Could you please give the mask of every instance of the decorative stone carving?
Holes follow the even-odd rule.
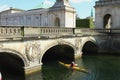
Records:
[[[38,59],[38,58],[40,54],[40,45],[36,43],[30,44],[32,43],[28,43],[27,47],[26,48],[26,53],[27,57],[30,61],[34,61],[34,60]]]
[[[61,38],[57,40],[57,41],[59,45],[63,44],[64,40]]]
[[[81,41],[81,39],[76,39],[75,42],[76,49],[79,49]]]

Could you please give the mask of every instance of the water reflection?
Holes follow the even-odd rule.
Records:
[[[28,75],[26,76],[26,80],[43,80],[42,74],[41,71],[39,71],[30,75]]]
[[[46,64],[42,66],[42,71],[31,75],[32,76],[27,76],[27,80],[70,80],[72,74],[74,74],[73,70],[69,69],[68,69],[65,67],[56,62],[51,62],[53,63],[46,63]]]
[[[73,71],[74,70],[70,70],[65,67],[62,67],[64,66],[57,64],[59,63],[51,63],[51,64],[43,65],[42,72],[43,76],[43,80],[66,80],[66,77],[67,79],[70,75],[71,77],[71,75]],[[49,69],[47,66],[49,65]]]
[[[51,63],[47,63],[42,66],[42,68],[41,72],[35,73],[37,74],[32,74],[31,76],[27,76],[27,80],[81,80],[86,77],[87,74],[88,76],[88,73],[85,73],[81,71],[77,71],[66,67],[62,65],[57,62],[49,62]],[[76,61],[78,64],[78,66],[82,67],[83,69],[84,65],[82,61],[82,59],[80,59]]]
[[[86,77],[86,78],[90,78],[87,80],[120,80],[120,76],[119,78],[120,74],[120,67],[119,60],[120,62],[120,57],[111,56],[105,55],[100,55],[98,56],[85,56],[83,59],[83,61],[86,67],[90,69],[88,70],[91,70],[91,74]]]
[[[33,75],[26,76],[26,79],[27,80],[120,80],[120,66],[119,61],[120,63],[120,57],[114,56],[104,55],[100,55],[94,56],[86,55],[88,56],[83,56],[83,58],[77,59],[76,62],[76,64],[77,62],[79,67],[86,68],[89,72],[90,73],[85,73],[81,71],[77,71],[72,69],[67,68],[61,65],[56,62],[47,63],[42,66],[42,70],[39,72],[31,74]],[[20,79],[21,75],[18,75],[20,76],[14,74],[14,75],[10,76],[12,75],[6,76],[9,77],[14,77],[14,79],[10,78],[12,79],[3,79],[6,80],[25,80],[24,78],[22,78]]]

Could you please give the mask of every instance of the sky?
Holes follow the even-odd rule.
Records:
[[[2,11],[10,8],[11,7],[20,9],[27,10],[33,9],[41,7],[46,8],[50,7],[54,4],[56,0],[0,0],[0,11]],[[74,7],[76,10],[77,15],[81,18],[85,18],[91,15],[91,11],[92,9],[94,14],[95,10],[94,12],[95,1],[99,1],[97,0],[69,0],[70,3],[72,7]]]

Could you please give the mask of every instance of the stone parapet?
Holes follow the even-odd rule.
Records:
[[[27,38],[34,38],[32,37],[41,38],[45,37],[52,38],[61,37],[76,36],[86,36],[99,35],[103,35],[114,34],[119,35],[120,33],[120,29],[97,29],[81,28],[67,28],[61,27],[63,28],[53,27],[34,27],[20,26],[14,27],[16,26],[1,26],[0,29],[0,40],[3,39],[11,39],[22,38],[20,39]]]

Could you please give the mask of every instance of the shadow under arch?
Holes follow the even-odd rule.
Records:
[[[40,60],[43,64],[50,61],[58,61],[56,62],[61,61],[66,62],[64,61],[69,62],[74,61],[74,58],[75,48],[72,44],[65,42],[61,44],[57,43],[55,43],[51,45],[48,46],[47,49],[46,49],[41,57],[41,60]]]
[[[0,49],[0,53],[4,53],[3,52],[15,55],[21,58],[24,64],[24,66],[28,66],[29,65],[27,60],[24,55],[19,52],[15,50],[9,49],[5,48],[7,49]]]
[[[65,45],[66,46],[67,46],[71,49],[71,53],[69,50],[68,52],[66,51],[66,54],[64,51],[65,55],[68,55],[68,58],[71,54],[72,55],[72,59],[74,62],[74,56],[76,49],[74,45],[68,42],[64,41],[60,42],[62,41],[59,42],[58,40],[56,43],[56,41],[52,43],[47,46],[42,52],[40,56],[40,58],[39,62],[42,63],[43,63],[43,57],[44,57],[46,52],[48,52],[48,51],[56,46],[59,46],[59,50],[61,45],[61,47]],[[66,61],[62,60],[60,60],[64,62]],[[56,51],[57,54],[59,51]],[[66,49],[67,51],[69,49]],[[65,49],[63,50],[65,51]],[[66,58],[65,57],[65,59],[66,59]],[[56,59],[56,61],[57,61],[57,60]],[[71,61],[71,60],[70,59],[70,61]]]
[[[83,46],[82,49],[83,55],[87,55],[86,54],[88,55],[91,54],[89,55],[93,54],[97,54],[98,52],[99,46],[93,41],[86,41]]]
[[[42,55],[42,59],[41,62],[43,63],[41,73],[42,71],[42,74],[43,80],[50,80],[48,79],[53,80],[61,80],[65,79],[65,75],[66,77],[66,79],[71,76],[71,75],[73,72],[72,70],[68,69],[65,67],[59,64],[58,61],[61,61],[67,63],[71,63],[71,61],[74,61],[74,54],[75,50],[74,52],[75,49],[73,45],[69,43],[65,42],[61,44],[55,43],[51,45],[49,45],[49,47],[44,51],[46,52]],[[57,76],[59,77],[56,77]]]
[[[40,57],[42,64],[43,62],[41,73],[42,71],[42,74],[43,80],[66,80],[64,79],[68,80],[68,79],[74,72],[73,70],[69,69],[68,69],[62,65],[57,62],[60,61],[61,61],[65,63],[72,63],[70,62],[76,60],[74,59],[75,57],[74,58],[75,51],[76,49],[74,45],[68,42],[64,41],[59,41],[61,42],[56,42],[52,43],[46,47],[42,54],[41,59]]]
[[[24,73],[25,69],[24,71],[25,64],[23,63],[25,63],[22,57],[21,59],[21,56],[17,55],[18,53],[14,51],[7,49],[4,49],[0,50],[0,71],[2,74],[2,79],[5,80],[25,80],[25,71]]]

